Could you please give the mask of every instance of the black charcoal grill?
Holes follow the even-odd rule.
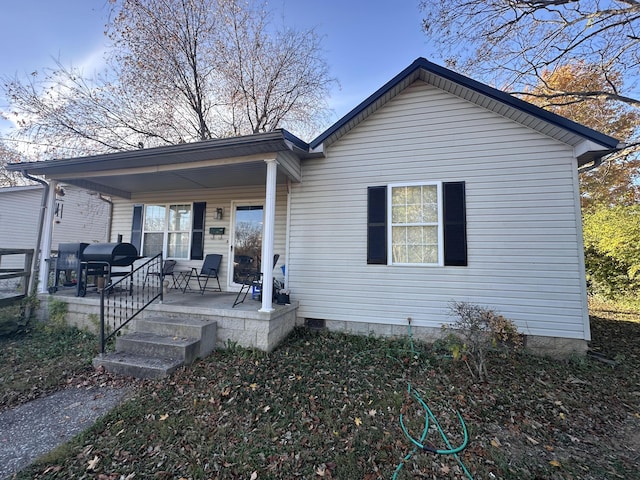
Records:
[[[89,244],[87,243],[60,243],[58,246],[57,256],[55,259],[55,273],[54,284],[49,290],[52,294],[60,288],[60,275],[64,274],[62,286],[67,287],[76,286],[77,279],[80,277],[81,257],[84,250]]]
[[[115,276],[122,276],[130,273],[125,271],[113,271],[112,267],[131,267],[132,273],[134,262],[140,258],[136,247],[130,243],[96,243],[87,245],[82,254],[81,259],[82,281],[78,281],[78,295],[83,297],[86,293],[87,283],[87,277],[92,276],[105,278],[105,285],[109,283],[110,279]]]

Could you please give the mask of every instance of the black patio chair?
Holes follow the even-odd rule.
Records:
[[[143,284],[146,285],[147,280],[149,276],[154,276],[159,277],[161,286],[165,277],[172,277],[172,284],[173,288],[177,288],[176,281],[174,274],[174,269],[177,263],[177,260],[165,260],[161,272],[157,270],[157,267],[152,266],[148,267]]]
[[[222,258],[222,254],[207,254],[199,273],[197,268],[193,267],[187,276],[185,282],[183,293],[186,292],[189,285],[189,281],[194,277],[196,278],[199,286],[200,292],[203,295],[206,290],[209,279],[215,279],[217,282],[217,287],[213,287],[209,288],[210,291],[221,292],[221,288],[218,275]]]
[[[241,284],[241,287],[237,295],[232,308],[244,302],[251,288],[256,288],[262,293],[262,282],[263,272],[251,272],[245,276]],[[272,270],[276,265],[280,255],[276,253],[274,256]],[[276,287],[280,287],[280,282],[274,279],[274,293],[275,295]],[[240,299],[241,295],[243,299]]]

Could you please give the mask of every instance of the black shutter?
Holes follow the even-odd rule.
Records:
[[[202,260],[204,257],[204,233],[206,209],[206,202],[195,202],[193,205],[193,224],[192,233],[191,256],[191,260]]]
[[[467,257],[466,221],[465,192],[465,182],[443,182],[444,236],[444,264],[448,266],[467,266],[468,262]]]
[[[386,198],[387,186],[380,186],[378,187],[368,187],[368,215],[367,264],[387,264],[387,226],[386,222],[387,216],[387,202]]]
[[[130,243],[134,245],[140,254],[142,254],[141,248],[142,228],[143,205],[133,205],[133,216],[132,223],[131,238]]]

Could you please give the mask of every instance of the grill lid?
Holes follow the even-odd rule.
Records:
[[[137,249],[132,243],[95,243],[87,246],[82,254],[83,261],[88,262],[106,262],[113,266],[129,266],[139,258]]]

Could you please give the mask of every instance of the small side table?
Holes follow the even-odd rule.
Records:
[[[175,285],[178,289],[182,290],[182,293],[186,293],[186,291],[191,289],[189,285],[189,281],[191,276],[191,270],[184,270],[180,271],[175,271],[176,277]]]

